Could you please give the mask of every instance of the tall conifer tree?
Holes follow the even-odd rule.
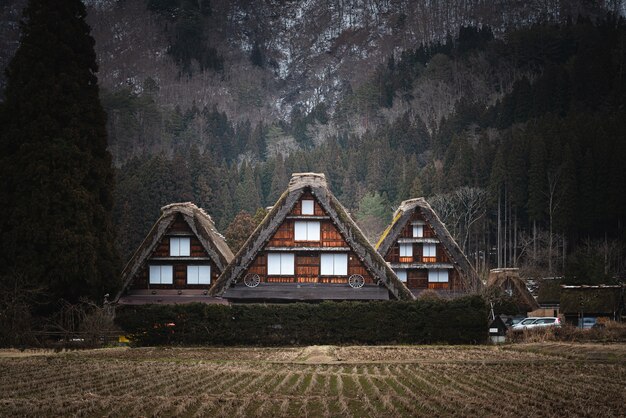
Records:
[[[27,284],[39,286],[46,290],[46,301],[52,303],[62,298],[73,303],[84,295],[99,300],[115,287],[119,261],[114,245],[114,233],[111,221],[113,175],[110,155],[107,150],[106,117],[99,100],[94,40],[85,21],[86,9],[81,0],[30,0],[24,12],[20,45],[7,70],[6,99],[2,109],[2,127],[0,135],[0,173],[2,180],[0,187],[0,272],[3,277],[20,276]]]

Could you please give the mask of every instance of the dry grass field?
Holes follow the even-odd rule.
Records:
[[[626,416],[626,345],[527,344],[503,347],[477,346],[468,347],[428,346],[349,347],[321,346],[290,348],[120,348],[60,353],[0,351],[0,416],[251,416],[344,417],[383,416],[576,416],[605,417]]]

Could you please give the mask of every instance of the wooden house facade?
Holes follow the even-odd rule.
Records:
[[[299,173],[293,175],[287,189],[218,280],[211,293],[236,302],[259,301],[382,300],[391,299],[412,299],[412,295],[400,281],[371,245],[343,207],[329,190],[324,175],[315,173]]]
[[[170,204],[162,208],[160,217],[124,269],[122,275],[123,288],[115,299],[119,304],[173,303],[200,302],[209,303],[220,302],[208,296],[209,290],[234,256],[223,238],[216,229],[209,215],[191,202]]]
[[[431,207],[422,197],[403,201],[393,217],[393,221],[383,233],[375,247],[396,273],[398,277],[416,296],[426,289],[431,289],[446,297],[478,291],[482,285],[473,267]]]

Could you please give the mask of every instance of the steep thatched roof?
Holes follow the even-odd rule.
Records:
[[[491,269],[487,282],[487,288],[497,288],[505,290],[511,289],[513,293],[512,297],[517,301],[518,306],[522,307],[528,312],[541,308],[528,289],[524,281],[519,276],[519,270],[516,268],[503,268],[501,269]]]
[[[624,297],[626,285],[579,285],[575,286],[567,285],[562,285],[560,299],[560,312],[567,315],[570,314],[586,313],[611,316],[620,314],[624,309]]]
[[[221,296],[228,287],[242,279],[242,275],[273,235],[305,191],[310,191],[331,219],[355,254],[361,259],[367,270],[385,286],[393,296],[399,299],[414,299],[413,295],[397,277],[393,271],[371,245],[363,233],[329,189],[324,175],[316,173],[294,173],[286,190],[281,196],[265,218],[252,234],[236,255],[234,259],[218,279],[209,293],[214,296]]]
[[[414,198],[402,202],[394,214],[392,222],[382,234],[376,246],[379,253],[384,256],[394,244],[399,237],[402,231],[410,220],[414,212],[419,210],[425,220],[432,228],[455,266],[461,274],[464,285],[467,291],[477,291],[482,288],[482,284],[476,272],[469,261],[443,223],[428,203],[424,198]]]
[[[125,267],[122,273],[122,279],[123,287],[114,300],[118,301],[120,297],[133,278],[139,271],[144,263],[152,254],[166,233],[175,221],[178,214],[187,223],[221,273],[234,257],[224,238],[217,230],[210,216],[202,209],[190,202],[168,204],[161,208],[161,215],[139,247],[135,252]]]

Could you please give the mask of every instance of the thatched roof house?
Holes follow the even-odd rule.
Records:
[[[426,289],[431,289],[446,297],[475,292],[482,288],[482,284],[476,272],[445,226],[424,198],[415,198],[402,202],[394,214],[391,223],[381,236],[375,247],[416,296]]]
[[[625,312],[625,297],[626,285],[562,285],[560,299],[560,312],[565,315],[567,320],[574,321],[581,315],[585,316],[606,317],[615,320],[620,319]]]
[[[174,303],[197,302],[212,303],[221,302],[208,296],[208,291],[232,259],[233,255],[224,238],[217,230],[210,216],[202,209],[190,202],[170,204],[161,208],[161,215],[122,271],[122,289],[115,298],[115,302],[123,304]]]
[[[246,242],[220,277],[210,293],[234,301],[288,301],[412,299],[412,295],[372,246],[341,204],[330,191],[324,175],[316,173],[297,173],[292,176],[287,189]]]
[[[514,301],[520,311],[527,312],[535,311],[540,308],[538,303],[528,289],[525,283],[519,276],[519,269],[515,268],[503,268],[499,269],[491,269],[487,282],[487,288],[500,290]]]

